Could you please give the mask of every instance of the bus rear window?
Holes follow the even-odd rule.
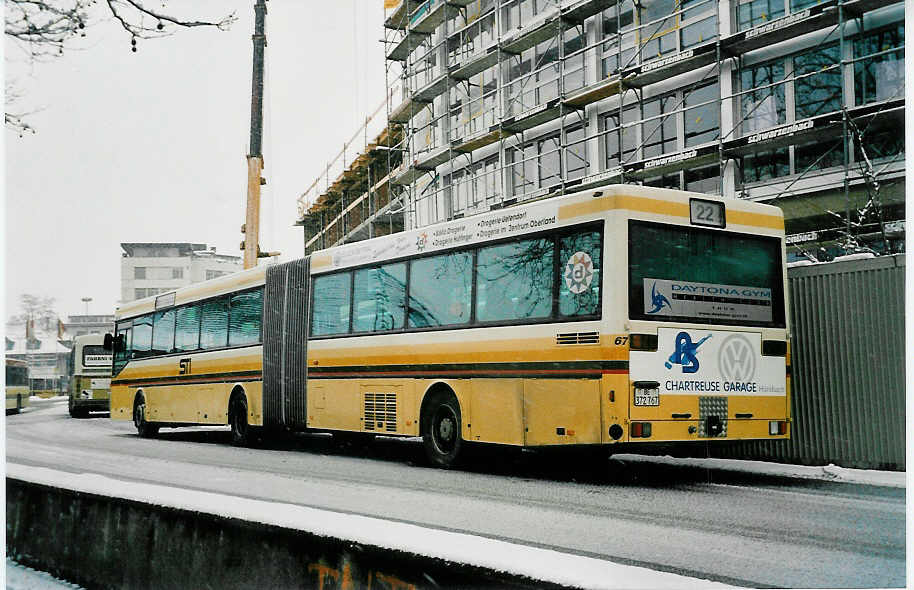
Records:
[[[666,225],[630,220],[629,225],[629,307],[631,319],[775,327],[785,327],[783,280],[780,241],[776,238],[692,227]]]

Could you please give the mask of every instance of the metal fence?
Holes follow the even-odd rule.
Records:
[[[831,463],[847,467],[905,470],[904,254],[792,268],[788,270],[789,303],[792,326],[792,438],[788,441],[759,441],[716,450],[714,455],[818,465]]]

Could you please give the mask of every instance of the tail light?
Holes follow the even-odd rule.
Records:
[[[773,436],[778,435],[782,435],[786,434],[787,429],[787,425],[786,421],[769,421],[769,434]]]
[[[650,422],[632,422],[631,425],[631,438],[650,438],[652,430]]]

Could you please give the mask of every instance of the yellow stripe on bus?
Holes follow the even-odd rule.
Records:
[[[611,195],[604,197],[600,197],[587,201],[561,206],[558,213],[559,220],[565,220],[617,209],[686,218],[690,217],[689,204],[649,198],[624,195]],[[734,224],[783,230],[784,226],[783,217],[779,216],[728,209],[726,213],[728,225]]]

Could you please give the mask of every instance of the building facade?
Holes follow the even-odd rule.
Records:
[[[8,323],[6,327],[5,346],[5,357],[25,361],[29,368],[30,390],[33,395],[37,393],[54,394],[66,394],[69,376],[73,372],[70,360],[70,348],[65,340],[61,340],[60,329],[57,332],[27,329],[25,324],[13,325]]]
[[[214,278],[242,270],[242,261],[240,257],[217,254],[214,248],[208,249],[206,244],[200,243],[122,243],[121,280],[121,301],[126,302],[168,291],[194,283]]]
[[[70,315],[66,322],[62,322],[64,336],[63,340],[70,341],[77,336],[92,334],[98,334],[113,333],[115,315]]]
[[[393,90],[385,145],[371,144],[334,182],[317,183],[301,199],[299,224],[305,227],[305,252],[402,228],[416,227],[522,202],[612,183],[636,183],[751,199],[778,205],[785,211],[790,259],[821,258],[861,251],[884,253],[904,251],[904,48],[904,3],[887,0],[496,0],[402,0],[388,10],[385,28],[389,85]]]

